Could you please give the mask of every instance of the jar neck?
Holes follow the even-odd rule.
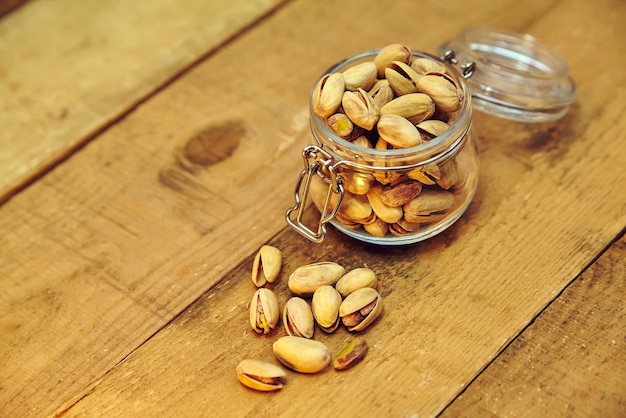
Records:
[[[413,52],[414,57],[419,57],[431,59],[446,67],[447,74],[455,81],[463,96],[461,107],[455,114],[450,122],[450,128],[443,134],[417,146],[408,148],[381,150],[362,147],[342,138],[334,133],[322,118],[313,112],[313,90],[309,102],[311,119],[310,120],[311,131],[317,143],[335,159],[342,164],[358,168],[370,169],[374,168],[383,170],[388,169],[411,168],[429,164],[445,159],[456,152],[467,138],[471,127],[472,112],[471,103],[471,94],[467,84],[456,68],[434,56],[428,54]],[[327,70],[320,78],[329,73],[344,71],[349,67],[374,58],[380,50],[373,50],[361,53],[339,63]]]

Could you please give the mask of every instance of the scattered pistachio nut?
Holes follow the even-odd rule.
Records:
[[[293,336],[283,336],[273,343],[273,351],[279,361],[287,367],[295,371],[303,373],[316,373],[322,371],[330,364],[331,358],[330,352],[327,346],[319,341]]]
[[[278,322],[279,316],[278,302],[274,292],[266,288],[259,288],[254,294],[250,304],[249,311],[250,325],[256,333],[267,334],[273,330]]]
[[[308,338],[312,338],[314,333],[314,317],[310,306],[305,300],[296,296],[290,298],[285,305],[283,309],[283,324],[288,335]]]
[[[237,365],[236,370],[238,380],[244,385],[252,389],[260,391],[273,391],[281,389],[285,386],[283,380],[286,375],[284,371],[279,367],[263,361],[252,359],[244,359]]]
[[[375,272],[369,268],[365,267],[359,267],[349,271],[336,282],[335,287],[342,297],[346,297],[353,292],[361,288],[368,287],[374,288],[377,282],[377,278]]]
[[[374,322],[382,312],[382,304],[381,297],[375,289],[369,287],[365,287],[354,291],[345,298],[340,307],[340,314],[342,322],[350,331],[362,331]]]
[[[311,296],[320,286],[327,285],[334,285],[345,272],[345,268],[334,262],[329,262],[325,261],[306,265],[299,267],[291,274],[288,280],[288,287],[295,295],[302,296]]]
[[[318,288],[313,294],[311,304],[313,315],[317,323],[322,330],[327,333],[334,332],[338,327],[340,322],[339,315],[339,310],[342,300],[340,293],[332,285],[325,285]]]
[[[355,365],[364,358],[368,351],[368,346],[365,339],[359,336],[351,340],[344,349],[342,349],[333,362],[334,369],[339,370],[345,370]]]
[[[254,259],[251,276],[252,282],[258,287],[264,286],[267,282],[272,283],[277,279],[281,269],[282,263],[282,253],[278,248],[268,245],[263,245],[257,253]]]

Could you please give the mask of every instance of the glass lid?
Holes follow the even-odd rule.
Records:
[[[473,71],[466,80],[471,90],[473,108],[505,118],[527,122],[543,122],[557,119],[564,116],[576,96],[576,88],[568,73],[567,63],[560,55],[530,35],[490,28],[470,28],[460,33],[457,38],[440,46],[437,53],[441,56],[449,55],[452,50],[458,65],[473,63]]]

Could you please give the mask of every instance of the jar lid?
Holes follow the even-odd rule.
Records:
[[[530,35],[490,28],[470,28],[460,33],[457,38],[441,45],[437,51],[440,56],[453,57],[456,62],[466,70],[468,63],[473,63],[471,74],[466,71],[467,82],[471,89],[473,108],[505,118],[526,122],[544,122],[558,119],[564,115],[576,96],[576,88],[568,73],[568,65],[560,55]]]

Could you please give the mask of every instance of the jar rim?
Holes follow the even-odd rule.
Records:
[[[356,159],[361,159],[372,162],[376,161],[384,166],[384,161],[408,157],[419,159],[425,163],[447,151],[455,148],[458,143],[464,138],[471,127],[471,117],[472,113],[471,100],[471,92],[464,78],[455,67],[435,56],[424,52],[412,51],[413,58],[426,58],[431,59],[444,66],[448,74],[452,76],[463,95],[463,100],[454,120],[447,131],[431,140],[413,147],[396,149],[381,150],[359,146],[339,136],[325,123],[324,119],[315,113],[313,105],[315,86],[311,91],[309,102],[311,128],[317,128],[326,140],[340,147],[343,152],[348,152]],[[382,50],[378,48],[358,53],[338,62],[330,67],[319,77],[314,86],[327,74],[344,70],[363,59],[371,57],[372,59]],[[325,145],[316,134],[316,129],[312,129],[316,140]],[[333,149],[329,152],[336,154]],[[395,165],[392,169],[398,169]]]

